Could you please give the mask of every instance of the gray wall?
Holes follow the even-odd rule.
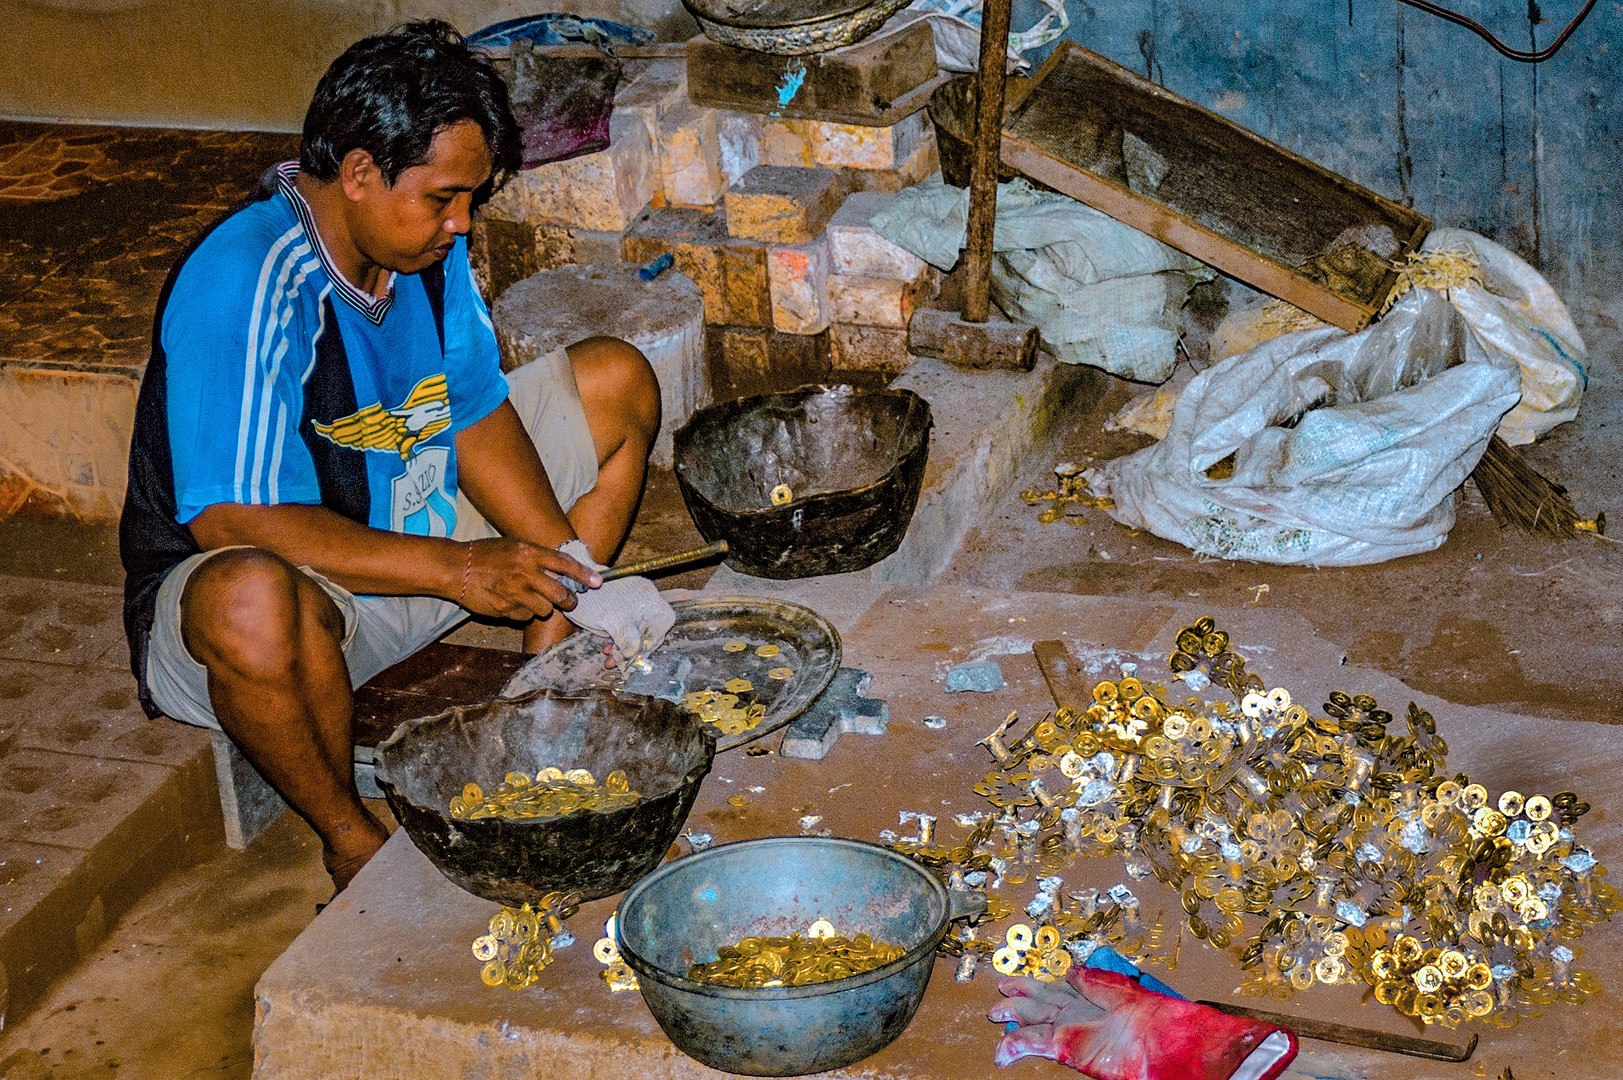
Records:
[[[1232,0],[1198,5],[1151,0],[1070,0],[1070,38],[1267,137],[1445,224],[1473,229],[1508,246],[1541,269],[1572,306],[1623,318],[1623,183],[1623,2],[1603,0],[1554,59],[1535,66],[1509,61],[1469,31],[1392,0]],[[1582,0],[1546,0],[1546,22],[1530,27],[1527,0],[1459,0],[1450,6],[1492,29],[1514,49],[1544,48],[1577,12]],[[1015,27],[1029,22],[1029,0],[1017,0]]]

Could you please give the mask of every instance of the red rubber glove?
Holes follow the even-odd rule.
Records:
[[[1047,1057],[1097,1080],[1275,1080],[1297,1054],[1295,1035],[1283,1028],[1227,1015],[1207,1006],[1149,991],[1123,974],[1078,965],[1071,968],[1064,982],[1044,983],[1028,977],[1001,979],[998,990],[1009,999],[994,1006],[988,1014],[991,1021],[1020,1023],[1019,1027],[998,1042],[993,1060],[1000,1068],[1026,1056]]]

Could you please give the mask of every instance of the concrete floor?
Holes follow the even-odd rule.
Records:
[[[1037,524],[1035,511],[1012,494],[988,513],[942,581],[990,591],[1120,596],[1295,613],[1351,659],[1450,701],[1557,719],[1623,722],[1616,667],[1623,569],[1611,543],[1591,538],[1560,542],[1500,532],[1468,484],[1456,531],[1437,552],[1370,568],[1301,570],[1200,560],[1178,546],[1121,527],[1093,511],[1082,527]],[[24,1080],[89,1076],[246,1078],[252,1069],[253,985],[309,922],[330,891],[313,834],[290,814],[240,854],[208,843],[109,926],[105,940],[29,1017],[0,1034],[0,1078]],[[1528,451],[1534,465],[1567,485],[1584,514],[1616,508],[1623,484],[1618,464],[1623,434],[1623,331],[1600,316],[1579,319],[1591,351],[1591,385],[1579,418]],[[121,582],[113,529],[0,518],[0,575],[105,587]],[[1029,456],[1017,487],[1048,486],[1053,462],[1123,454],[1144,443],[1138,437],[1103,434],[1099,424],[1132,394],[1128,384],[1116,383],[1099,400],[1082,404],[1054,447]],[[668,473],[654,476],[625,556],[672,550],[697,537]],[[0,284],[30,303],[58,303],[41,291],[49,275],[22,260]],[[100,688],[128,691],[127,677],[110,664],[86,674]],[[510,629],[480,626],[461,633],[488,643],[512,643]],[[711,574],[703,569],[664,580],[668,587],[700,588]],[[1436,1075],[1483,1076],[1479,1066],[1451,1066]],[[1585,727],[1575,725],[1570,755],[1582,755]],[[1589,1006],[1616,1014],[1616,997]],[[1616,817],[1597,798],[1596,819]],[[140,265],[144,288],[157,268]],[[0,319],[0,338],[15,329]]]

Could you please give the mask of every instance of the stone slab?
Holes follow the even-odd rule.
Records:
[[[198,845],[215,842],[220,826],[206,748],[176,766],[93,758],[77,754],[14,747],[0,755],[0,880],[7,883],[0,891],[0,963],[7,1000],[0,1007],[0,1022],[19,1017],[41,997],[50,982],[99,945],[110,922],[130,907],[161,877],[185,861]]]
[[[839,274],[912,279],[924,273],[928,265],[922,259],[879,234],[871,225],[872,217],[891,202],[892,194],[876,191],[858,191],[847,197],[828,225],[832,272]]]
[[[845,324],[836,322],[831,324],[829,331],[831,364],[836,372],[876,372],[886,376],[896,376],[910,365],[913,358],[907,347],[907,330],[881,327]]]
[[[674,1078],[719,1076],[680,1055],[657,1028],[637,994],[609,995],[589,950],[615,899],[587,904],[569,926],[578,939],[531,989],[517,993],[483,987],[468,946],[496,908],[453,887],[398,833],[356,880],[267,971],[256,987],[255,1080],[291,1080],[339,1075],[376,1077],[547,1075]],[[1202,606],[1049,594],[896,586],[883,590],[843,632],[845,663],[873,673],[871,694],[890,704],[889,733],[875,740],[840,740],[822,761],[724,754],[703,787],[688,824],[722,842],[802,831],[802,817],[836,835],[874,840],[906,811],[934,813],[942,839],[961,836],[951,817],[986,805],[969,790],[991,762],[977,742],[1012,710],[1033,720],[1054,707],[1030,648],[1033,640],[1065,639],[1082,670],[1105,678],[1124,659],[1164,665],[1164,645],[1179,626],[1207,612]],[[1335,687],[1368,689],[1385,704],[1415,700],[1433,712],[1453,749],[1450,762],[1496,789],[1547,790],[1569,787],[1601,795],[1619,789],[1623,729],[1610,725],[1532,719],[1454,705],[1414,693],[1393,679],[1340,664],[1341,650],[1313,636],[1302,619],[1269,611],[1217,612],[1265,680],[1314,696]],[[895,1043],[865,1061],[827,1075],[872,1080],[985,1078],[999,1029],[983,1018],[996,997],[995,978],[986,967],[968,984],[954,982],[951,962],[941,962],[912,1024]],[[1597,1050],[1613,1020],[1608,1000],[1577,1007],[1553,1006],[1543,1018],[1508,1031],[1485,1029],[1476,1060],[1488,1077],[1510,1066],[1520,1076],[1556,1075],[1597,1080],[1616,1072],[1610,1052]],[[1415,1080],[1474,1070],[1306,1041],[1298,1065],[1307,1075]],[[1409,1021],[1365,998],[1360,986],[1321,987],[1268,1008],[1412,1035]],[[1187,938],[1174,969],[1154,971],[1185,995],[1256,1004],[1236,993],[1240,973],[1232,957]],[[1623,978],[1623,920],[1587,931],[1584,962],[1608,988]],[[990,694],[945,694],[940,681],[951,664],[980,657],[998,660],[1008,684]],[[1126,879],[1120,858],[1078,860],[1064,867],[1067,889],[1107,888]],[[1150,879],[1131,882],[1148,924],[1177,925],[1181,898]],[[1584,839],[1606,863],[1623,859],[1623,824],[1599,809],[1585,820]],[[1034,885],[1005,884],[1007,898],[1023,905]],[[847,579],[835,585],[869,600],[874,586]],[[1577,723],[1587,752],[1581,761],[1569,760]],[[830,591],[829,581],[785,584],[785,588]],[[946,719],[940,730],[923,726],[926,714]]]

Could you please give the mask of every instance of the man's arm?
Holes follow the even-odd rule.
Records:
[[[503,401],[497,408],[456,435],[458,486],[484,518],[504,536],[522,539],[542,547],[555,548],[578,536],[558,501],[535,446],[510,401]]]
[[[458,602],[475,613],[520,619],[546,616],[556,608],[568,610],[575,606],[574,592],[547,573],[564,574],[588,585],[597,577],[565,554],[521,540],[500,538],[464,544],[446,539],[406,535],[365,527],[323,507],[297,504],[254,505],[225,503],[208,506],[189,523],[195,539],[206,550],[235,545],[250,545],[272,552],[296,566],[308,566],[354,593],[386,595],[431,595]]]

